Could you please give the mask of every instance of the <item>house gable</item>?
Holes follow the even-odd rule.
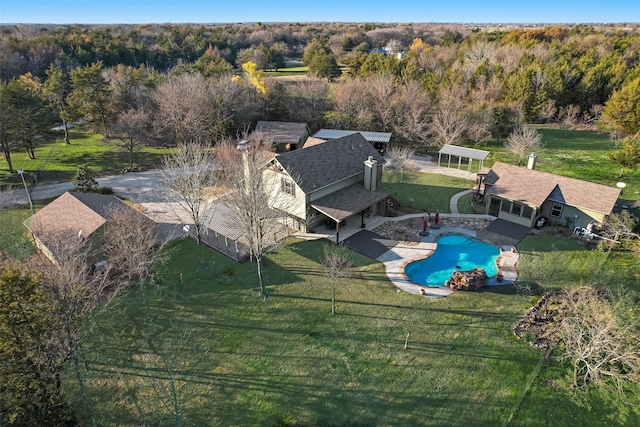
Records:
[[[306,195],[313,192],[363,173],[364,169],[364,161],[371,157],[380,164],[385,162],[384,158],[364,138],[361,134],[356,133],[342,138],[331,140],[318,145],[278,155],[275,160],[290,177],[294,180]]]

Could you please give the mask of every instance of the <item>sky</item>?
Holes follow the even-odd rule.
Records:
[[[640,0],[172,0],[171,0],[0,0],[0,23],[49,24],[119,24],[176,23],[300,22],[383,22],[450,23],[640,23]]]

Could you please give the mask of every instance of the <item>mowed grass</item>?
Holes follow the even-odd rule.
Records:
[[[385,277],[383,265],[354,253],[354,275],[337,286],[337,315],[331,316],[330,289],[319,262],[325,242],[296,242],[269,255],[263,270],[271,297],[260,299],[253,264],[237,264],[189,239],[174,244],[158,284],[133,289],[109,305],[94,311],[84,322],[83,333],[87,391],[92,403],[85,410],[71,366],[64,373],[64,391],[80,415],[81,424],[88,424],[88,411],[95,413],[98,425],[175,424],[172,407],[179,407],[183,425],[400,425],[469,426],[502,425],[511,413],[515,414],[509,425],[599,425],[622,406],[616,399],[578,401],[565,380],[557,390],[535,379],[534,393],[528,392],[518,407],[526,383],[542,356],[541,351],[516,339],[510,329],[529,305],[529,298],[515,295],[510,287],[492,288],[480,293],[458,293],[443,299],[423,298],[398,291]],[[624,422],[640,423],[636,409],[624,409]],[[566,367],[551,366],[556,374],[563,374]],[[403,350],[406,334],[410,333],[408,350]]]
[[[71,142],[70,146],[60,140],[38,145],[35,150],[36,159],[29,159],[27,153],[23,151],[12,153],[12,158],[14,169],[23,169],[26,174],[27,183],[30,183],[30,174],[38,171],[40,183],[65,181],[72,180],[78,166],[86,163],[99,176],[119,173],[128,166],[128,158],[114,142],[103,140],[102,135],[79,131],[71,131]],[[146,146],[135,154],[135,163],[143,169],[157,168],[163,156],[169,153],[169,149]],[[10,174],[5,159],[0,167],[0,185],[12,184],[17,185],[23,185],[18,173]]]
[[[411,173],[407,172],[404,179],[395,178],[394,171],[386,169],[383,175],[383,180],[382,189],[387,192],[402,205],[433,213],[437,208],[443,213],[450,213],[450,201],[452,196],[462,191],[472,188],[475,182],[445,175],[425,173]]]

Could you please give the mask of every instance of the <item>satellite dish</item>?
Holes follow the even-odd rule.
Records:
[[[626,187],[626,183],[622,182],[618,182],[615,186],[621,189],[625,188]]]

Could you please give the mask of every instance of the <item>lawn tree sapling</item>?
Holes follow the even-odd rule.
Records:
[[[168,190],[163,194],[164,199],[172,208],[177,218],[190,232],[199,244],[203,240],[211,218],[216,200],[214,193],[219,181],[214,170],[214,162],[215,158],[213,150],[196,141],[188,143],[181,144],[175,152],[164,158],[161,167],[162,176]]]
[[[331,245],[325,245],[323,257],[321,258],[321,262],[324,267],[325,274],[329,280],[331,288],[331,307],[332,315],[336,315],[336,306],[335,302],[336,286],[339,280],[351,277],[353,264],[349,250],[343,246],[330,244]]]

